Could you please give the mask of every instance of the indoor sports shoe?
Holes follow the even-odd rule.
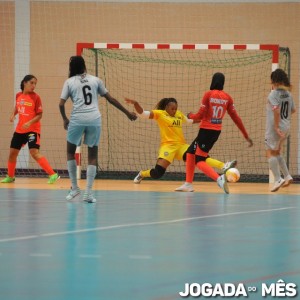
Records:
[[[11,183],[15,181],[15,177],[11,177],[7,175],[1,182],[2,183]]]
[[[81,192],[79,187],[75,188],[77,189],[72,190],[72,187],[70,190],[67,196],[66,195],[66,200],[69,201],[71,200],[80,194],[80,192]]]
[[[143,179],[142,175],[141,174],[141,170],[136,177],[134,179],[134,183],[139,184]]]
[[[285,182],[282,186],[283,187],[288,187],[293,181],[293,179],[291,175],[289,175],[284,178]]]
[[[184,184],[179,187],[175,189],[175,191],[184,192],[192,192],[194,191],[193,186],[191,183],[185,182]]]
[[[83,201],[90,203],[95,203],[96,201],[96,200],[92,194],[90,193],[85,193],[83,197]]]
[[[226,177],[224,173],[223,175],[220,175],[217,180],[217,183],[220,188],[224,190],[223,191],[227,194],[229,194],[229,190]]]
[[[283,186],[284,182],[285,184],[285,180],[284,179],[280,177],[280,179],[274,183],[274,184],[270,191],[273,192],[277,192],[275,191],[279,190],[280,187]]]
[[[227,171],[228,170],[231,168],[232,168],[236,167],[237,163],[237,160],[233,160],[233,161],[226,162],[224,165],[222,169],[222,173],[225,174]]]
[[[60,180],[60,176],[56,173],[54,174],[49,176],[48,184],[54,184],[59,178]]]

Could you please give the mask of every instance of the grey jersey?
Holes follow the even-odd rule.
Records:
[[[266,130],[266,136],[273,135],[275,130],[274,127],[274,114],[273,110],[277,108],[280,110],[280,116],[279,127],[283,132],[287,132],[290,130],[291,116],[292,112],[295,108],[295,105],[292,96],[290,92],[284,89],[277,89],[271,91],[268,97],[267,109]]]
[[[82,75],[77,75],[70,78],[65,81],[60,98],[64,100],[71,98],[73,103],[73,107],[70,118],[70,122],[74,124],[81,125],[98,125],[101,115],[99,110],[98,99],[98,95],[103,96],[108,92],[103,83],[99,78],[88,74],[80,74]]]

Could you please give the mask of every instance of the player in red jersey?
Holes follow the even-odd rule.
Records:
[[[22,91],[16,94],[16,103],[13,112],[10,117],[10,121],[13,122],[17,114],[19,115],[19,119],[11,141],[10,150],[8,161],[8,174],[0,183],[11,183],[15,181],[15,171],[17,160],[17,158],[21,148],[28,143],[29,152],[32,157],[49,176],[48,184],[52,184],[59,179],[59,175],[53,170],[45,157],[41,155],[39,151],[40,145],[40,136],[41,126],[40,121],[43,111],[40,96],[34,92],[37,82],[37,78],[32,75],[26,75],[22,81],[20,86]]]
[[[175,190],[178,191],[184,191],[193,190],[192,185],[194,174],[194,168],[195,164],[203,173],[217,182],[219,186],[227,193],[229,193],[229,191],[225,174],[220,175],[211,167],[213,165],[206,162],[209,158],[209,152],[218,139],[222,129],[222,121],[227,111],[231,118],[239,129],[251,147],[253,143],[246,130],[241,119],[235,109],[233,101],[230,95],[223,91],[225,80],[224,74],[220,73],[215,73],[212,78],[211,86],[209,91],[205,92],[198,112],[194,114],[192,113],[188,113],[188,118],[201,120],[200,123],[198,135],[194,142],[196,146],[196,157],[192,154],[187,154],[186,163],[186,182],[180,187]]]

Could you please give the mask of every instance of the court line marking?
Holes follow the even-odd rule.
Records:
[[[29,256],[34,257],[52,257],[52,254],[48,253],[30,253]]]
[[[96,254],[80,254],[79,257],[82,258],[102,258],[102,255],[98,254],[100,255]]]
[[[152,256],[148,255],[129,255],[129,259],[143,260],[147,260],[152,259]]]
[[[6,242],[35,239],[38,238],[58,236],[71,234],[91,232],[98,231],[104,231],[108,230],[128,228],[135,227],[139,227],[155,225],[164,225],[197,220],[214,218],[232,216],[259,213],[271,212],[287,210],[296,209],[296,207],[283,207],[285,208],[280,208],[265,210],[261,210],[241,212],[237,212],[224,214],[220,214],[204,216],[176,219],[172,220],[160,221],[140,223],[136,223],[122,224],[108,226],[91,228],[68,231],[57,232],[47,233],[37,235],[33,235],[20,237],[15,237],[3,239],[0,239],[0,243]]]

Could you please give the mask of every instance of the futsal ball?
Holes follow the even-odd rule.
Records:
[[[234,168],[229,168],[231,169],[227,170],[226,175],[227,181],[230,182],[234,183],[238,181],[240,178],[240,173],[238,169]]]

